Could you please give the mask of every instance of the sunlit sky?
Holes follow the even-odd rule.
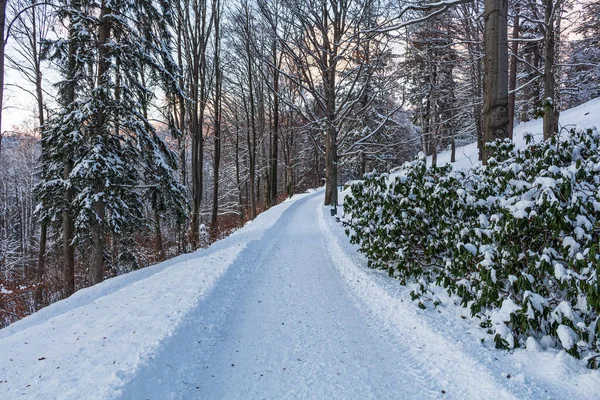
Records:
[[[22,90],[14,87],[12,84],[23,84],[23,79],[13,70],[7,68],[5,78],[4,107],[2,115],[2,131],[12,131],[16,126],[20,125],[28,119],[33,119],[36,107],[36,101],[34,97]]]

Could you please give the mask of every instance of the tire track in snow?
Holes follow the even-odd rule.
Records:
[[[300,200],[296,200],[281,215],[276,222],[258,237],[252,231],[261,232],[254,222],[245,228],[251,232],[240,232],[243,249],[227,267],[205,298],[190,312],[174,334],[162,342],[146,363],[140,367],[134,376],[120,387],[115,398],[130,399],[161,399],[205,398],[199,394],[205,383],[197,377],[203,368],[205,361],[214,355],[219,345],[228,334],[222,328],[233,311],[237,301],[256,269],[255,255],[273,235],[273,231],[280,231]]]

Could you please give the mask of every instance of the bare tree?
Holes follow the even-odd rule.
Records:
[[[6,10],[7,0],[0,0],[0,158],[2,154],[2,140],[3,136],[2,125],[3,102],[4,96],[4,86],[5,52],[5,48],[6,44],[5,37]]]
[[[543,0],[545,37],[544,48],[544,95],[543,106],[544,110],[543,125],[544,139],[548,139],[556,133],[558,128],[559,108],[556,86],[556,57],[557,37],[560,31],[560,27],[562,0]]]
[[[33,0],[28,4],[24,2],[17,2],[13,7],[13,13],[16,17],[13,23],[11,33],[15,43],[14,50],[14,55],[7,55],[8,66],[17,71],[26,82],[34,87],[33,91],[23,87],[19,88],[29,93],[36,99],[37,109],[38,131],[42,133],[45,122],[45,105],[44,92],[42,84],[43,77],[42,68],[42,42],[47,39],[52,22],[53,14],[49,12],[47,4]],[[42,222],[40,228],[39,251],[38,256],[37,275],[38,283],[35,297],[38,305],[42,303],[42,284],[45,267],[45,259],[48,227],[46,222]],[[40,144],[44,146],[43,139]],[[45,153],[42,149],[41,156]]]
[[[512,139],[513,135],[515,119],[516,92],[517,74],[517,64],[519,44],[520,20],[519,16],[520,8],[518,3],[514,6],[514,11],[512,33],[511,54],[509,66],[509,92],[508,107],[509,114],[508,137]]]
[[[284,0],[281,5],[285,8],[282,18],[287,28],[293,33],[289,40],[280,39],[287,60],[280,72],[288,79],[293,80],[297,87],[302,103],[294,108],[307,122],[313,137],[313,142],[325,156],[326,172],[326,182],[325,205],[337,205],[337,192],[339,144],[345,141],[355,132],[351,117],[359,111],[361,95],[367,88],[368,75],[372,73],[372,68],[367,68],[359,55],[363,53],[363,42],[378,35],[374,31],[370,33],[363,30],[363,24],[372,1],[367,2],[334,0],[320,1],[304,0],[299,2]],[[275,18],[271,14],[270,23],[275,32],[279,32]]]
[[[256,118],[256,98],[255,94],[256,90],[255,86],[256,76],[254,62],[254,57],[255,53],[253,48],[255,24],[254,18],[250,15],[252,11],[247,0],[240,1],[240,8],[237,20],[240,24],[242,31],[240,32],[243,43],[244,59],[244,72],[246,73],[247,87],[247,100],[244,95],[244,107],[246,118],[246,141],[248,152],[250,219],[256,218],[257,212],[256,170],[257,158],[257,150],[258,136]]]
[[[213,100],[213,124],[214,144],[213,167],[213,197],[211,223],[211,239],[216,239],[218,232],[219,189],[219,171],[221,159],[221,140],[222,110],[222,94],[223,72],[220,59],[221,53],[221,16],[222,12],[220,0],[213,0],[214,42],[214,54],[213,61],[214,77]]]
[[[185,71],[188,81],[186,85],[189,101],[187,108],[189,116],[189,129],[192,140],[191,151],[192,208],[190,230],[190,244],[194,250],[199,246],[200,220],[201,206],[203,191],[204,137],[204,117],[209,94],[210,95],[208,77],[209,69],[207,61],[207,54],[213,20],[209,14],[208,0],[183,0],[182,10],[184,20],[179,22],[186,27],[182,33],[184,46],[185,61]]]

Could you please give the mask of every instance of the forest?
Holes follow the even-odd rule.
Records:
[[[515,124],[543,117],[544,139],[560,133],[559,112],[600,96],[600,2],[593,0],[445,0],[437,1],[353,0],[0,0],[0,270],[0,328],[87,286],[207,246],[248,223],[265,210],[306,189],[325,186],[325,205],[338,206],[338,187],[374,171],[389,171],[423,152],[436,165],[438,152],[460,146],[477,141],[481,163],[487,164],[490,155],[484,143],[511,138]],[[20,107],[28,113],[25,120],[11,118]]]

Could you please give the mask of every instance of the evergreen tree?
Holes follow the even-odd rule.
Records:
[[[41,200],[40,207],[42,217],[56,221],[61,210],[73,216],[75,232],[74,240],[83,254],[89,257],[91,282],[96,283],[103,280],[107,234],[131,239],[131,227],[145,223],[144,202],[146,198],[152,199],[153,207],[160,212],[173,211],[181,220],[185,215],[186,209],[183,191],[174,174],[177,157],[159,136],[149,119],[147,109],[154,92],[143,85],[141,78],[146,66],[160,79],[165,81],[167,90],[177,91],[177,70],[171,56],[169,42],[170,4],[166,3],[124,1],[61,7],[59,13],[68,17],[72,27],[68,40],[54,43],[55,55],[59,60],[75,55],[74,68],[69,67],[61,84],[64,93],[60,112],[47,126],[44,140],[47,144],[43,180],[39,190]],[[62,193],[77,193],[73,197],[59,195]],[[97,73],[97,79],[89,74]],[[61,171],[66,172],[61,180]]]
[[[54,61],[63,79],[57,83],[60,110],[43,126],[42,137],[41,175],[36,191],[40,202],[37,209],[41,223],[61,227],[63,247],[62,273],[63,287],[63,296],[67,297],[75,291],[74,273],[74,249],[73,245],[74,223],[73,195],[77,190],[70,178],[75,159],[81,155],[83,137],[80,129],[84,122],[84,114],[80,111],[83,103],[78,100],[78,95],[89,91],[89,82],[86,73],[94,58],[93,38],[94,19],[84,11],[90,6],[86,0],[71,0],[62,4],[57,10],[57,17],[65,25],[69,26],[67,39],[48,43],[46,56]]]

